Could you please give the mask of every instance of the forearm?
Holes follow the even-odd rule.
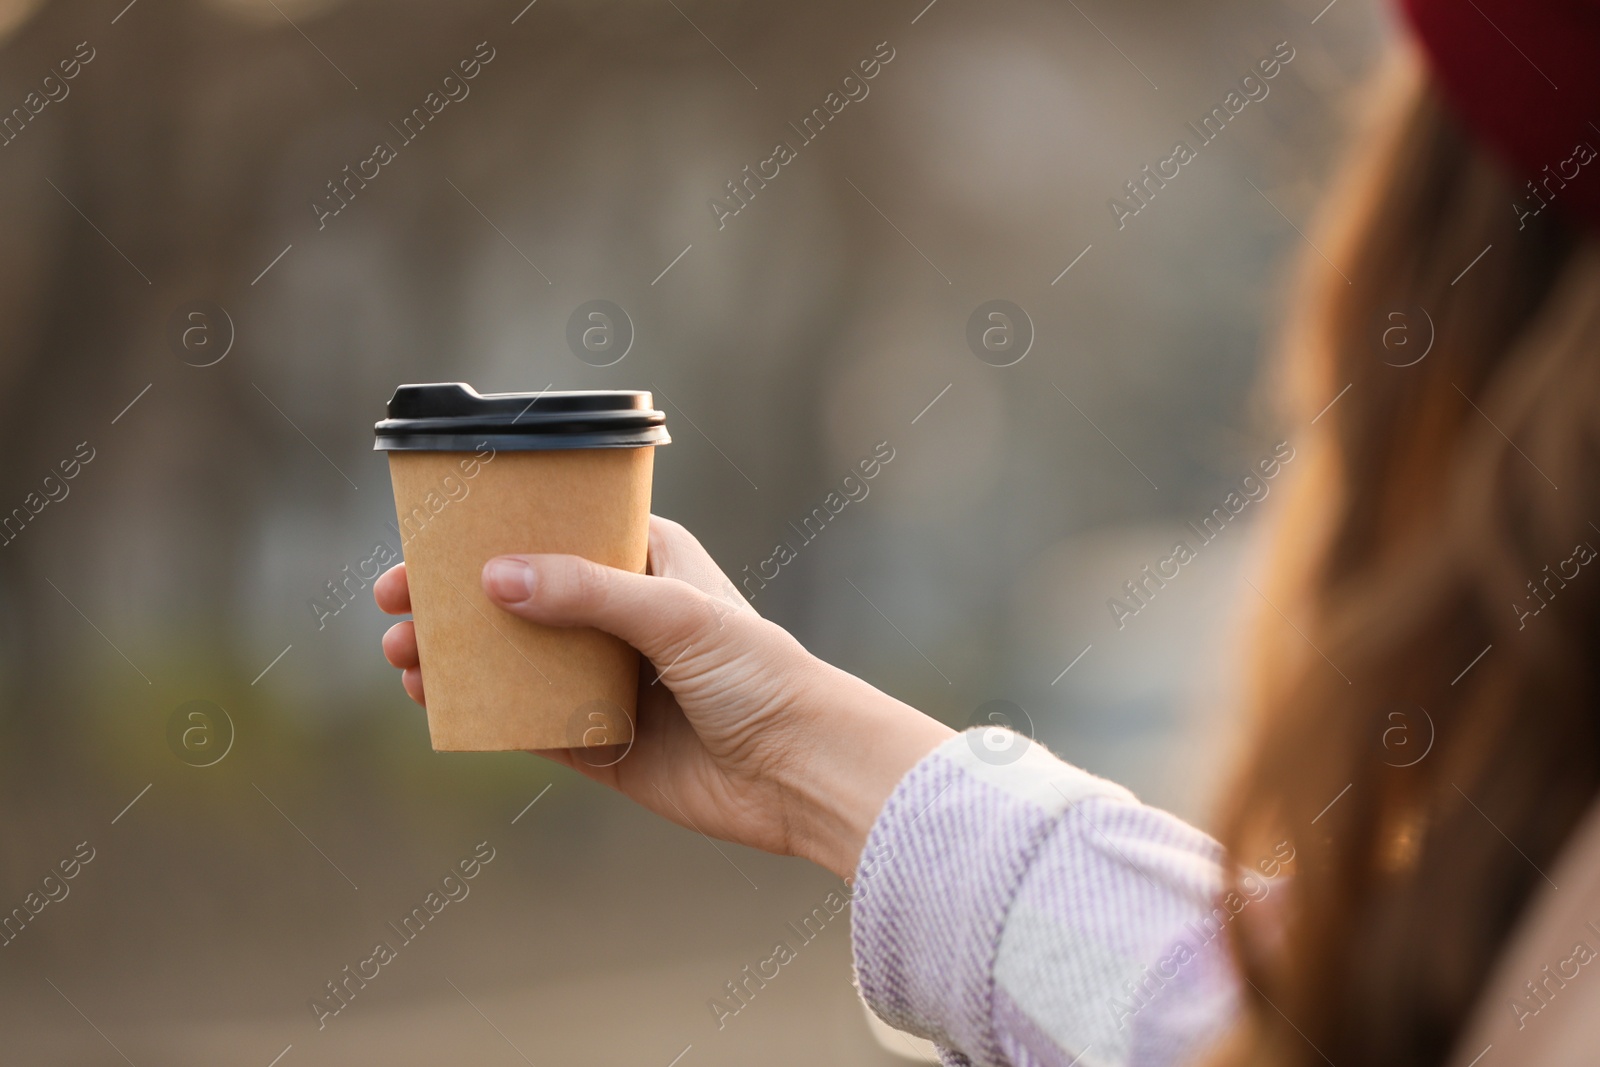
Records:
[[[795,851],[845,879],[853,877],[872,825],[896,786],[911,768],[956,732],[951,728],[843,671],[823,663],[802,696],[819,722],[806,751],[794,762],[787,786],[793,798]]]

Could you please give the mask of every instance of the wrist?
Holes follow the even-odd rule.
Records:
[[[852,878],[873,824],[889,796],[908,771],[955,732],[950,727],[845,672],[824,665],[824,673],[808,691],[805,718],[817,725],[816,735],[794,767],[787,789],[795,804],[791,844],[794,852],[844,878]]]

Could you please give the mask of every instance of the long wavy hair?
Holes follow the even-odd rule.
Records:
[[[1600,560],[1600,456],[1600,246],[1554,202],[1525,219],[1512,205],[1538,203],[1457,121],[1410,53],[1386,70],[1352,156],[1302,262],[1281,348],[1290,440],[1305,456],[1282,518],[1254,655],[1255,732],[1221,821],[1222,839],[1242,869],[1287,837],[1296,847],[1282,912],[1246,908],[1231,925],[1233,947],[1246,980],[1244,1019],[1222,1060],[1235,1064],[1437,1065],[1446,1060],[1514,923],[1599,788]]]

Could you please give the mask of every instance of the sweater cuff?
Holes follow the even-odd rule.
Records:
[[[1136,802],[1128,790],[1060,761],[1036,742],[985,726],[949,738],[910,770],[892,792],[870,830],[852,889],[852,942],[859,991],[867,1003],[888,1025],[926,1037],[942,1046],[946,1064],[1004,1062],[993,1031],[994,965],[1006,919],[1022,879],[1039,847],[1067,807],[1091,795]]]

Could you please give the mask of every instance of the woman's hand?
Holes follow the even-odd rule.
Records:
[[[643,653],[635,739],[630,748],[554,749],[539,752],[619,791],[680,825],[771,852],[804,856],[847,878],[853,873],[873,820],[902,774],[953,732],[949,728],[811,655],[782,628],[758,616],[692,535],[676,523],[652,515],[647,575],[609,568],[569,555],[507,556],[488,561],[483,572],[484,590],[503,609],[542,625],[595,627],[620,637]],[[413,625],[402,621],[385,634],[382,648],[414,701],[424,703],[424,682]],[[403,563],[381,576],[374,588],[379,607],[394,615],[411,610]]]

